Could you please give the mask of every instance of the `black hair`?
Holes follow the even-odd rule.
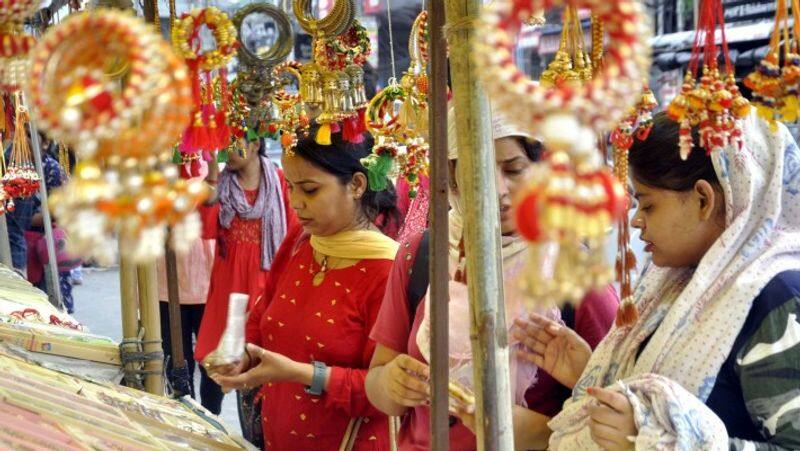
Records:
[[[541,142],[537,140],[532,140],[525,137],[519,136],[514,136],[515,141],[523,148],[525,154],[531,162],[536,162],[540,161],[543,151]]]
[[[660,112],[654,115],[652,128],[646,140],[642,141],[635,139],[629,153],[629,162],[633,177],[639,182],[652,187],[676,191],[687,191],[693,189],[697,181],[704,180],[718,188],[720,184],[711,159],[699,144],[699,134],[697,127],[693,127],[691,132],[694,145],[691,152],[686,161],[681,159],[679,151],[679,137],[680,128],[678,123],[670,118],[665,112]]]
[[[356,173],[361,173],[369,179],[368,171],[360,160],[370,155],[374,144],[372,136],[367,133],[363,135],[364,141],[357,144],[351,143],[343,139],[340,133],[331,133],[331,145],[320,145],[313,138],[317,132],[317,128],[313,126],[308,135],[300,138],[294,151],[295,155],[301,157],[313,165],[337,177],[342,184],[348,184]],[[387,189],[379,191],[374,190],[368,186],[361,199],[361,206],[366,216],[373,222],[380,220],[376,225],[382,230],[393,225],[399,225],[400,212],[397,206],[397,195],[391,180],[387,180]]]
[[[259,137],[258,140],[259,140],[259,144],[258,155],[260,156],[267,157],[267,152],[266,139],[262,137]]]

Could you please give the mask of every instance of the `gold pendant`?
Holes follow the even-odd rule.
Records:
[[[321,285],[324,281],[325,277],[325,272],[323,271],[319,271],[321,272],[316,273],[313,278],[312,281],[312,285],[316,287]]]

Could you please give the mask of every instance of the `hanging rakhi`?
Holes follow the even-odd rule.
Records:
[[[273,101],[278,107],[280,114],[280,121],[277,125],[281,136],[281,143],[285,152],[289,152],[296,146],[298,133],[307,134],[310,125],[310,121],[300,92],[294,93],[289,93],[286,89],[282,89],[273,94]],[[302,65],[295,61],[287,61],[276,66],[273,70],[273,77],[282,81],[285,75],[291,75],[299,87],[301,84],[301,73]]]
[[[424,137],[428,135],[428,106],[427,102],[428,86],[427,66],[429,61],[428,44],[428,16],[427,11],[422,11],[415,20],[412,26],[409,41],[409,48],[410,66],[401,79],[400,85],[408,94],[402,108],[403,120],[408,128],[412,129]]]
[[[113,154],[128,158],[128,151],[138,154],[152,152],[153,148],[131,148],[115,141],[123,131],[137,128],[142,114],[156,105],[164,112],[172,106],[158,95],[164,95],[164,73],[168,65],[165,58],[155,58],[149,51],[159,54],[160,38],[143,22],[128,14],[96,10],[91,14],[84,13],[73,16],[48,32],[31,52],[31,69],[28,86],[30,104],[40,126],[54,139],[72,147],[84,158],[103,158]],[[116,58],[127,61],[130,75],[123,84],[105,73],[106,63]],[[145,124],[152,139],[166,124]],[[96,51],[97,42],[104,42],[103,52]]]
[[[724,15],[721,0],[703,0],[691,58],[681,91],[670,104],[667,110],[670,117],[680,123],[680,134],[679,145],[681,158],[687,159],[694,145],[702,146],[708,153],[732,145],[741,147],[743,143],[741,127],[739,121],[748,115],[750,108],[749,102],[741,95],[735,82],[733,65],[731,63],[725,33]],[[718,63],[718,48],[716,42],[718,27],[726,66],[720,70]],[[700,143],[693,143],[692,127],[699,127]],[[700,74],[699,83],[695,80]]]
[[[26,72],[28,69],[28,54],[30,50],[35,44],[35,39],[22,31],[22,27],[18,24],[7,23],[5,24],[0,24],[0,91],[13,92],[21,88],[24,82]]]
[[[752,103],[756,108],[758,115],[769,122],[774,132],[777,126],[776,121],[796,122],[800,113],[800,101],[798,97],[800,90],[800,54],[798,54],[798,34],[797,29],[800,18],[800,2],[792,0],[792,7],[793,19],[791,39],[786,0],[777,0],[777,7],[773,32],[766,57],[761,61],[754,71],[745,78],[744,85],[753,91]],[[781,47],[781,38],[784,39]]]
[[[365,91],[363,66],[371,52],[371,45],[367,31],[357,20],[353,20],[352,26],[344,33],[336,37],[317,40],[314,49],[315,61],[322,72],[322,111],[317,120],[321,125],[318,135],[318,141],[323,144],[328,143],[329,132],[341,126],[343,140],[359,144],[363,139],[364,128],[364,115],[368,102]]]
[[[652,128],[652,113],[657,106],[656,98],[646,85],[637,105],[610,135],[610,141],[613,149],[614,165],[614,174],[622,184],[628,184],[629,151],[635,139],[642,141],[646,140]],[[618,235],[616,265],[616,275],[620,290],[621,301],[615,324],[620,327],[633,324],[639,316],[633,299],[631,286],[633,281],[633,274],[636,268],[636,258],[630,246],[630,236],[629,217],[627,213],[621,215],[618,224]],[[629,207],[626,195],[626,212]]]
[[[567,6],[564,11],[561,38],[559,48],[553,60],[542,74],[541,83],[547,87],[559,86],[565,83],[582,83],[592,78],[592,65],[590,57],[584,50],[583,31],[577,9],[572,6]]]
[[[211,152],[227,147],[230,143],[231,132],[227,124],[230,104],[230,94],[227,84],[227,65],[235,55],[238,44],[236,30],[232,22],[225,13],[214,7],[196,9],[185,14],[176,22],[172,30],[173,47],[186,61],[191,72],[195,108],[191,125],[186,130],[179,148],[184,157],[184,163],[189,169],[182,174],[192,177],[198,176],[199,165],[196,161],[201,153],[209,161]],[[200,32],[204,26],[211,31],[215,44],[213,50],[202,51]],[[215,91],[214,79],[218,80],[218,86]]]
[[[184,249],[199,236],[199,219],[192,209],[205,194],[203,182],[184,182],[177,179],[177,171],[169,162],[168,150],[188,124],[192,105],[192,93],[186,65],[149,25],[126,13],[97,9],[89,13],[74,15],[50,30],[33,50],[29,89],[38,121],[49,135],[78,151],[80,160],[70,181],[51,196],[50,207],[70,236],[69,247],[76,254],[91,255],[103,261],[113,261],[118,235],[123,253],[138,261],[151,260],[162,253],[166,226],[181,232],[172,234],[176,249]],[[106,72],[108,61],[117,61],[126,74],[118,79]]]
[[[568,4],[575,9],[568,13],[563,38],[569,64],[554,72],[553,83],[536,84],[515,66],[513,57],[515,37],[524,22],[536,11],[562,5],[562,0],[498,0],[486,6],[479,22],[474,49],[478,70],[498,107],[532,135],[542,137],[548,151],[544,160],[538,167],[529,187],[517,201],[516,215],[519,231],[530,243],[530,278],[524,282],[532,303],[546,305],[568,301],[578,303],[588,290],[610,283],[614,273],[604,260],[602,249],[608,232],[624,211],[624,189],[604,166],[596,145],[596,136],[611,128],[632,105],[632,99],[637,98],[642,79],[649,69],[646,20],[640,5],[632,0],[605,2],[601,0],[584,0]],[[575,11],[588,8],[604,26],[609,38],[604,58],[592,77],[594,66],[581,44],[583,33]],[[575,61],[582,63],[577,73]]]
[[[15,96],[16,114],[15,121],[17,133],[15,133],[11,154],[3,175],[2,181],[7,200],[6,210],[14,211],[13,199],[30,197],[37,193],[40,183],[40,179],[34,165],[28,137],[25,131],[29,121],[28,111],[22,104],[19,91]]]
[[[373,97],[366,112],[366,127],[376,140],[372,153],[361,161],[368,170],[370,187],[375,190],[386,190],[388,179],[395,176],[404,177],[409,185],[409,197],[416,197],[420,176],[428,173],[428,146],[424,139],[414,130],[409,128],[403,123],[401,112],[403,103],[407,100],[408,93],[399,85],[393,83]]]
[[[338,131],[340,121],[356,114],[351,85],[351,76],[344,70],[354,59],[348,52],[362,53],[369,50],[369,40],[365,31],[361,32],[356,31],[350,36],[339,37],[353,26],[355,18],[355,0],[336,0],[330,13],[322,19],[313,19],[311,0],[294,0],[293,6],[295,14],[301,27],[312,36],[312,61],[304,65],[301,70],[301,96],[307,105],[322,108],[316,120],[320,126],[315,140],[322,145],[331,145],[331,133]],[[356,140],[361,139],[361,133],[355,133],[356,130],[348,130],[348,138]],[[354,120],[351,125],[361,128]],[[363,72],[360,78],[363,87]]]
[[[21,88],[25,80],[25,73],[28,69],[28,52],[35,43],[33,37],[24,33],[22,27],[23,22],[29,17],[34,14],[39,6],[39,2],[34,0],[0,0],[0,92],[5,91],[11,93]]]

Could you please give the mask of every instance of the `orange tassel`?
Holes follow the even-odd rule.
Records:
[[[637,307],[632,298],[627,298],[622,301],[618,310],[615,322],[617,327],[628,327],[633,325],[638,320],[639,316]]]

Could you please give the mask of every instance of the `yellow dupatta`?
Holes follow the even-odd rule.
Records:
[[[321,254],[336,258],[360,260],[365,259],[383,259],[394,260],[399,246],[397,242],[377,231],[366,230],[342,232],[331,236],[321,236],[311,235],[310,244],[314,250]]]

